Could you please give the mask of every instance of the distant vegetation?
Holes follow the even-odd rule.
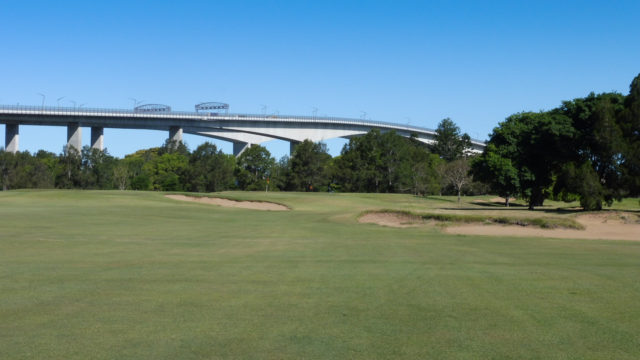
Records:
[[[578,199],[585,210],[598,210],[625,196],[638,196],[640,192],[640,74],[631,83],[629,95],[625,96],[617,93],[590,94],[586,97],[563,102],[561,106],[549,111],[519,113],[510,116],[493,130],[485,152],[473,162],[472,170],[475,179],[490,184],[493,191],[507,198],[514,195],[527,199],[530,208],[541,205],[546,198],[553,197],[567,201]]]
[[[363,136],[351,139],[338,157],[333,158],[329,155],[325,144],[305,141],[297,145],[293,154],[276,161],[266,148],[254,144],[237,157],[225,154],[212,143],[204,143],[191,152],[185,145],[167,142],[161,147],[142,150],[118,159],[102,151],[85,146],[80,153],[73,148],[66,149],[59,155],[41,150],[33,155],[28,152],[10,153],[0,152],[1,183],[4,189],[35,188],[147,190],[209,192],[229,190],[294,191],[326,191],[437,194],[448,189],[443,173],[448,162],[424,144],[413,138],[407,139],[393,132],[383,133],[375,130]],[[459,128],[446,118],[438,129],[438,135],[444,139],[437,143],[443,147],[446,141],[447,158],[462,159],[467,137],[459,133]]]
[[[436,142],[431,147],[413,138],[405,138],[393,132],[384,133],[374,130],[364,136],[352,138],[337,157],[331,158],[325,144],[306,141],[298,145],[291,157],[284,157],[277,162],[263,146],[253,145],[236,158],[223,153],[212,143],[204,143],[191,152],[184,144],[166,143],[161,147],[142,150],[118,159],[103,151],[85,147],[79,152],[72,148],[57,155],[47,151],[10,153],[0,152],[0,179],[3,189],[42,188],[116,189],[208,192],[228,190],[297,191],[322,191],[430,194],[480,194],[491,192],[503,196],[508,207],[510,196],[526,199],[531,209],[542,204],[548,198],[569,201],[579,200],[585,210],[597,210],[623,197],[640,195],[640,75],[632,81],[629,95],[614,93],[590,94],[586,97],[563,102],[561,106],[549,111],[518,113],[510,116],[493,130],[484,153],[478,157],[464,152],[470,145],[470,136],[461,133],[459,127],[448,118],[441,121],[436,130]]]

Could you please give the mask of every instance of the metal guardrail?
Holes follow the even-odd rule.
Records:
[[[293,115],[265,115],[236,113],[222,114],[211,112],[190,112],[180,111],[160,112],[137,112],[133,110],[123,109],[98,108],[60,107],[19,105],[0,105],[0,115],[5,114],[39,115],[62,116],[134,117],[132,118],[199,120],[234,120],[253,121],[276,120],[286,122],[307,122],[332,123],[382,127],[399,130],[435,134],[435,130],[426,128],[389,122],[339,117]],[[484,146],[487,142],[480,140],[472,139],[472,143]]]

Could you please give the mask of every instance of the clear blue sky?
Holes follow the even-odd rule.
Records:
[[[219,101],[230,103],[232,112],[260,113],[263,104],[269,112],[310,115],[316,106],[319,114],[359,118],[365,111],[368,118],[434,128],[442,118],[449,117],[474,138],[484,139],[501,120],[518,111],[551,109],[566,100],[596,92],[617,91],[626,94],[631,81],[640,71],[640,1],[223,1],[22,1],[4,0],[0,2],[0,104],[40,104],[45,93],[47,105],[56,105],[56,99],[64,96],[60,105],[72,106],[72,100],[87,107],[132,108],[131,98],[170,105],[177,110],[191,110],[196,102]],[[105,129],[105,145],[111,154],[121,156],[139,149],[160,145],[168,135],[164,132]],[[43,149],[59,153],[66,140],[66,128],[58,127],[21,126],[20,149],[32,151]],[[277,141],[266,145],[277,158],[288,152],[288,144]],[[192,136],[184,136],[191,149],[209,139]],[[332,154],[339,153],[343,141],[329,141]],[[215,142],[227,152],[232,152],[230,143]],[[89,144],[89,131],[85,128],[83,143]]]

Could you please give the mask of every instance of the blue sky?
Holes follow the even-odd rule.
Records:
[[[474,138],[484,139],[498,123],[514,112],[550,109],[567,100],[594,92],[616,91],[627,94],[630,82],[640,71],[640,1],[179,1],[0,1],[0,104],[41,104],[43,93],[49,106],[62,96],[61,105],[83,104],[87,107],[132,108],[132,97],[147,103],[165,103],[177,110],[191,110],[196,103],[207,101],[229,102],[232,112],[260,113],[264,104],[271,113],[311,115],[315,107],[319,114],[360,118],[365,111],[367,118],[434,128],[441,119],[449,117]],[[140,149],[161,145],[167,136],[165,132],[105,129],[105,145],[110,153],[119,157]],[[66,140],[66,128],[58,127],[21,126],[20,149],[32,151],[43,149],[59,153]],[[288,144],[278,141],[265,144],[277,158],[288,153]],[[190,149],[210,139],[185,135]],[[328,141],[332,155],[338,154],[344,141]],[[215,142],[230,154],[231,143]],[[89,144],[89,130],[84,130],[83,143]]]

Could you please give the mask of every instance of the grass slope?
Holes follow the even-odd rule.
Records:
[[[417,198],[405,195],[260,193],[228,193],[223,195],[237,199],[271,200],[292,207],[291,212],[265,212],[172,201],[155,192],[12,191],[0,194],[0,359],[121,359],[348,358],[371,359],[395,358],[476,359],[640,359],[640,243],[616,241],[589,241],[458,236],[442,234],[432,228],[394,229],[354,222],[361,211],[391,208],[417,212],[460,211],[474,212],[477,206],[467,203],[460,208],[448,198]],[[509,212],[511,216],[539,214],[516,209]],[[485,207],[481,213],[502,213],[502,209]]]

